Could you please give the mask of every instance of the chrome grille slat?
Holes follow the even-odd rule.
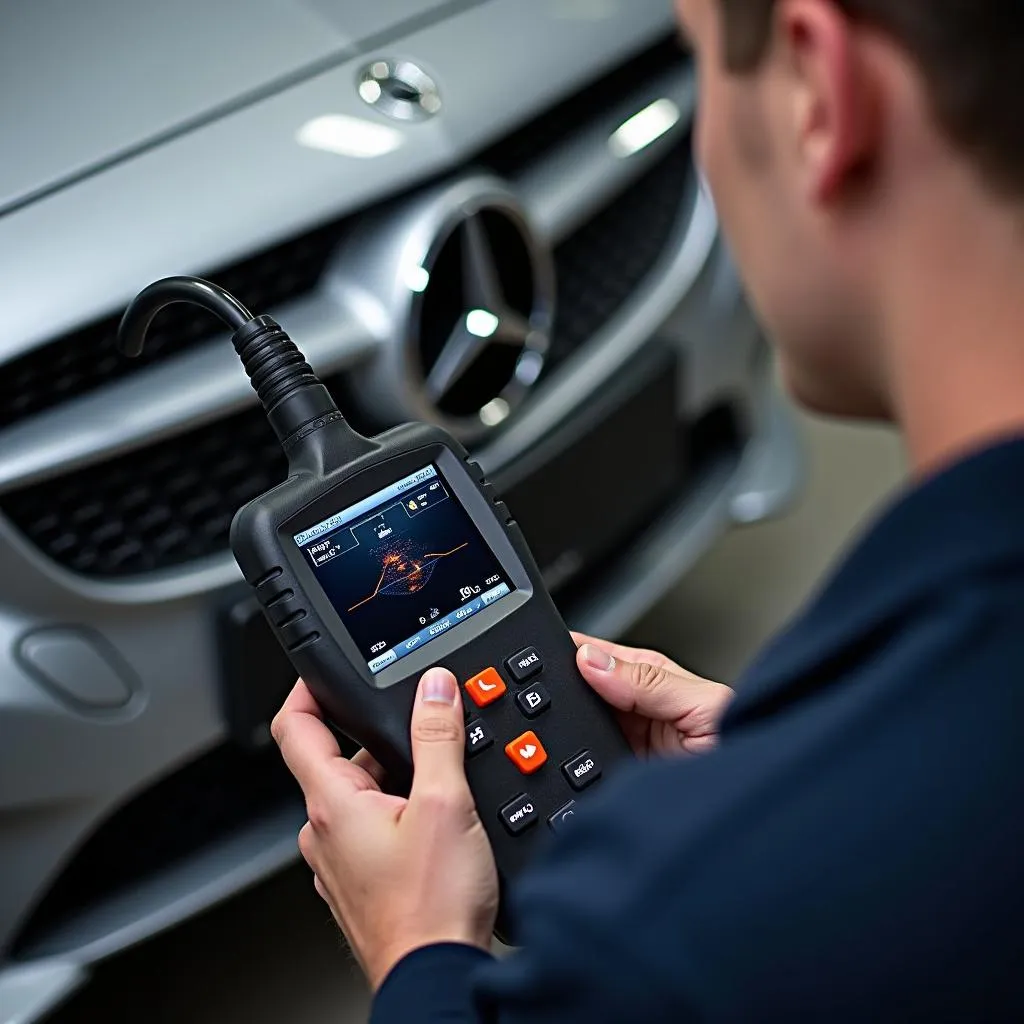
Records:
[[[218,337],[211,343],[195,347],[164,363],[145,367],[139,372],[36,417],[10,427],[0,435],[4,457],[0,461],[0,493],[52,478],[188,431],[253,405],[256,398],[226,337]],[[316,371],[327,377],[353,365],[372,351],[375,343],[358,324],[354,323],[327,292],[317,291],[275,310]]]

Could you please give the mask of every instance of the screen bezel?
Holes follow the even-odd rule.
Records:
[[[368,685],[378,690],[389,688],[436,665],[526,604],[534,594],[531,580],[487,498],[480,491],[460,459],[444,445],[434,444],[401,454],[360,472],[343,481],[283,522],[278,529],[279,542],[311,605],[347,658]],[[511,593],[375,675],[320,584],[294,537],[343,510],[432,463],[456,500],[462,505],[513,586]]]

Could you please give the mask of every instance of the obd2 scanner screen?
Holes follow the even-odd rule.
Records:
[[[368,750],[384,767],[390,792],[407,793],[412,779],[410,721],[419,678],[428,667],[442,664],[459,679],[466,718],[466,775],[495,856],[502,892],[497,934],[514,943],[515,931],[507,913],[506,888],[547,838],[574,825],[577,813],[584,813],[591,789],[627,758],[630,750],[611,712],[578,675],[575,647],[516,521],[464,448],[442,429],[422,423],[403,424],[371,439],[353,431],[294,343],[270,316],[255,316],[217,285],[196,278],[176,277],[156,282],[138,294],[123,317],[118,342],[126,355],[140,354],[149,325],[160,310],[174,301],[199,305],[226,322],[234,332],[231,341],[288,459],[288,479],[237,511],[231,527],[231,551],[298,677],[303,678],[331,725]]]
[[[293,537],[307,558],[316,579],[375,675],[451,630],[514,591],[514,585],[437,468],[431,464]]]

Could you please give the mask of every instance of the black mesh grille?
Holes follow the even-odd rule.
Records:
[[[191,561],[225,549],[232,516],[239,507],[284,479],[285,462],[281,449],[260,408],[253,409],[148,448],[7,496],[3,510],[47,555],[78,573],[108,577],[144,573]]]
[[[678,145],[622,195],[558,247],[555,254],[558,283],[558,300],[550,361],[554,366],[585,343],[620,309],[665,254],[680,213],[681,194],[690,179],[690,145],[688,139]]]
[[[0,375],[0,427],[78,397],[140,369],[179,354],[211,338],[223,326],[209,314],[193,306],[176,304],[161,312],[150,329],[144,354],[137,360],[126,360],[116,352],[116,336],[120,313],[57,340],[7,364]],[[338,221],[263,252],[243,262],[212,272],[208,275],[256,312],[265,311],[311,290],[344,231],[344,222]]]

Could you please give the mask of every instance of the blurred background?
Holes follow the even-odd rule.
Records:
[[[30,5],[0,4],[0,254],[4,324],[0,348],[0,1024],[95,1021],[363,1020],[366,998],[328,917],[295,859],[304,808],[269,739],[269,723],[294,677],[227,548],[233,513],[284,478],[285,460],[219,324],[203,312],[177,306],[159,315],[142,360],[124,360],[114,344],[120,315],[133,295],[156,278],[185,272],[210,277],[287,327],[354,426],[370,435],[412,418],[442,425],[472,450],[522,526],[552,594],[572,627],[665,650],[699,673],[732,682],[760,644],[794,612],[845,542],[902,476],[899,447],[885,431],[810,421],[790,408],[776,386],[769,346],[747,304],[691,147],[696,99],[694,63],[678,37],[670,0],[530,0],[179,0],[174,5],[38,0]]]

